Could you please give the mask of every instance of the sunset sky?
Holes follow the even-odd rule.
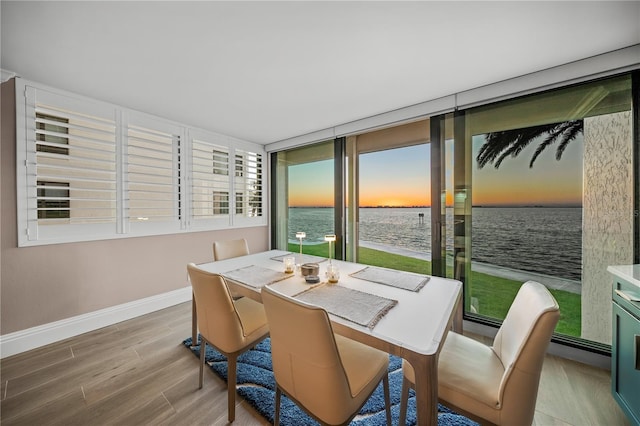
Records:
[[[488,165],[479,171],[474,160],[473,165],[473,205],[582,205],[582,172],[583,150],[582,136],[569,143],[560,161],[555,160],[556,145],[549,146],[538,158],[534,164],[533,168],[529,168],[529,162],[538,145],[536,142],[531,143],[518,157],[505,159],[498,170],[492,165]],[[483,137],[479,136],[473,139],[474,159],[484,141]]]
[[[506,205],[581,205],[582,195],[582,139],[571,142],[560,161],[555,160],[556,145],[548,147],[530,170],[528,165],[537,143],[532,143],[518,157],[505,159],[498,170],[491,164],[478,171],[475,159],[476,155],[484,140],[482,136],[475,136],[473,140],[473,205],[495,206]],[[428,144],[360,155],[360,207],[430,205],[430,147]],[[333,202],[333,174],[332,161],[326,161],[289,167],[289,205],[294,206],[331,206]],[[451,205],[451,143],[447,147],[447,164],[448,205]]]
[[[403,206],[430,205],[430,145],[419,145],[405,148],[365,154],[360,156],[360,206],[364,207],[379,206]]]

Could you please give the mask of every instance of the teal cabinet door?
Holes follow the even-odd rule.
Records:
[[[612,381],[612,394],[621,407],[626,413],[633,424],[640,425],[640,319],[616,303],[613,303]]]

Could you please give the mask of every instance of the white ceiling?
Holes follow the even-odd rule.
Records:
[[[299,135],[640,43],[640,1],[498,2],[471,1],[355,2],[213,2],[209,1],[117,2],[75,1],[15,2],[1,1],[1,68],[28,79],[205,129],[264,144]]]

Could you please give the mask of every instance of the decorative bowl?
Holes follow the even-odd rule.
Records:
[[[301,272],[302,276],[318,276],[319,274],[319,265],[316,263],[306,263],[301,265]]]

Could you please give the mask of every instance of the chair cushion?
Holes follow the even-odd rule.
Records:
[[[447,337],[439,358],[438,375],[438,394],[440,399],[456,406],[465,407],[470,411],[482,417],[495,422],[500,418],[499,411],[501,407],[500,394],[500,386],[504,371],[504,367],[493,349],[475,340],[451,331]]]
[[[335,338],[340,358],[344,368],[352,397],[354,397],[363,392],[367,392],[373,387],[377,386],[381,378],[388,368],[389,357],[387,353],[339,335],[335,335]]]
[[[246,297],[233,301],[242,326],[244,338],[248,338],[254,334],[265,334],[268,330],[267,318],[262,304]]]
[[[446,339],[439,357],[438,368],[438,396],[441,401],[459,407],[464,407],[468,411],[490,420],[498,421],[500,405],[499,398],[500,384],[504,372],[504,368],[498,357],[490,347],[470,338],[453,332],[449,332]],[[411,382],[415,384],[415,374],[413,368],[405,361],[403,365],[404,376]]]

